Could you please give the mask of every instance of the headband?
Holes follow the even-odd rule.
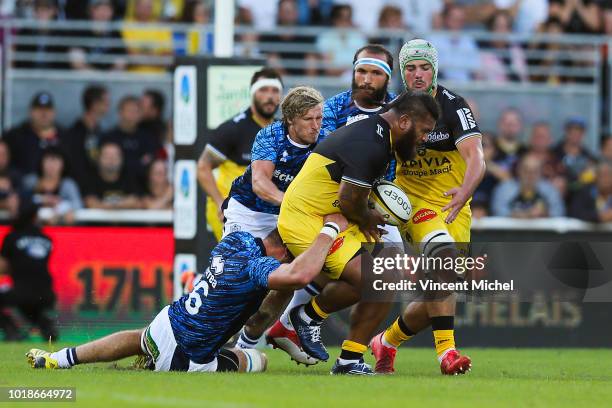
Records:
[[[250,93],[251,97],[259,90],[264,87],[273,87],[278,89],[282,93],[283,88],[282,84],[280,80],[275,78],[261,78],[251,85],[250,89]]]
[[[383,70],[390,78],[392,74],[392,70],[390,66],[384,61],[379,59],[373,58],[361,58],[354,62],[354,68],[356,68],[360,65],[372,65]]]

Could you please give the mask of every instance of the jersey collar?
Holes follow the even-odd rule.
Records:
[[[267,253],[262,239],[257,237],[255,240],[256,244],[259,246],[262,256],[267,256]]]
[[[291,138],[287,132],[286,138],[287,136],[288,141],[293,145],[299,148],[307,148],[311,145],[309,144],[302,144],[298,143],[291,139]]]

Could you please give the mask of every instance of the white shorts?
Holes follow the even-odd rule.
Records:
[[[258,212],[251,210],[233,198],[228,199],[227,207],[224,211],[224,216],[226,220],[223,229],[223,237],[233,232],[240,231],[245,231],[257,238],[265,239],[277,226],[278,219],[278,215]]]
[[[170,371],[177,368],[171,366],[177,347],[177,345],[168,316],[169,305],[162,309],[151,323],[144,331],[141,337],[141,347],[142,351],[153,359],[155,366],[154,371]],[[194,372],[216,372],[218,364],[217,357],[214,360],[206,364],[199,364],[189,360],[189,367],[187,371]]]

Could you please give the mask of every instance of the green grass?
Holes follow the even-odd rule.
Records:
[[[65,387],[76,387],[77,403],[53,403],[52,407],[66,406],[105,407],[135,406],[140,407],[277,407],[350,407],[373,406],[402,407],[477,407],[481,406],[536,407],[589,407],[608,406],[612,398],[612,350],[528,349],[468,349],[462,350],[473,358],[473,371],[465,376],[441,377],[432,349],[407,348],[400,350],[396,366],[397,374],[392,376],[364,377],[333,377],[328,374],[332,362],[323,363],[313,367],[296,366],[281,352],[269,350],[269,371],[261,374],[154,373],[129,369],[130,359],[117,364],[102,364],[79,366],[70,370],[34,370],[27,366],[24,354],[31,347],[41,347],[41,343],[0,343],[0,386]],[[338,350],[331,350],[330,355],[335,356]],[[10,404],[0,403],[0,408]],[[30,405],[12,404],[17,407]]]

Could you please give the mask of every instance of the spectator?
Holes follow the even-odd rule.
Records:
[[[125,22],[151,25],[146,27],[129,26],[122,31],[122,35],[127,47],[128,55],[135,57],[129,67],[129,70],[139,72],[165,72],[165,67],[163,61],[158,61],[147,63],[138,63],[135,58],[141,57],[156,58],[172,55],[172,34],[171,30],[159,25],[161,21],[159,17],[155,16],[153,12],[153,0],[135,0],[133,18],[127,18]]]
[[[55,147],[51,147],[44,150],[40,165],[37,174],[30,174],[24,177],[23,184],[23,191],[28,195],[33,197],[34,202],[38,204],[42,208],[48,210],[51,215],[49,224],[74,224],[74,211],[82,208],[83,206],[78,186],[71,178],[67,177],[67,168],[64,157],[60,150]]]
[[[394,0],[389,2],[402,8],[404,22],[414,34],[425,34],[420,37],[426,37],[429,31],[441,29],[442,25],[442,13],[446,0]]]
[[[537,122],[532,126],[527,153],[536,158],[542,164],[542,175],[546,180],[551,182],[563,196],[566,190],[566,185],[565,178],[558,173],[559,164],[553,149],[553,139],[550,127],[547,122]]]
[[[63,138],[63,130],[59,128],[55,121],[55,112],[53,99],[50,93],[44,92],[40,92],[33,97],[30,106],[30,116],[28,120],[7,132],[4,137],[10,149],[10,154],[13,166],[17,170],[23,174],[33,173],[37,170],[42,154],[43,150],[50,146],[58,145]]]
[[[67,48],[58,37],[65,36],[67,31],[56,30],[49,27],[49,23],[57,19],[57,15],[58,9],[56,0],[34,0],[34,17],[36,24],[36,28],[25,28],[18,30],[17,37],[35,37],[34,43],[17,43],[16,50],[18,52],[29,53],[35,55],[25,58],[16,57],[15,66],[21,68],[52,69],[64,69],[68,68],[68,64],[60,60],[65,56]],[[55,57],[56,61],[50,61],[45,58],[50,56]]]
[[[596,167],[596,176],[594,184],[583,187],[572,199],[569,208],[569,216],[586,221],[595,222],[612,222],[612,163],[608,161],[604,160]]]
[[[71,128],[68,130],[62,144],[71,168],[71,174],[82,191],[89,177],[94,172],[102,131],[100,125],[100,121],[108,112],[110,104],[110,99],[108,91],[105,87],[98,85],[91,85],[85,89],[81,97],[81,101],[84,111],[81,117],[75,121]]]
[[[507,108],[502,112],[498,121],[498,125],[496,142],[497,154],[493,161],[506,171],[513,173],[518,159],[526,150],[521,141],[523,137],[524,126],[521,112],[514,108]]]
[[[142,116],[139,127],[142,132],[147,135],[147,138],[152,138],[157,141],[158,147],[161,147],[166,137],[167,125],[163,118],[165,103],[165,97],[160,91],[153,89],[146,89],[140,99],[140,104]]]
[[[497,186],[493,192],[492,205],[493,215],[498,216],[529,219],[533,218],[554,217],[562,217],[565,212],[563,201],[559,193],[552,184],[542,178],[541,171],[541,164],[535,156],[527,154],[521,160],[518,165],[518,179],[512,179],[504,182]]]
[[[483,133],[482,138],[483,153],[486,165],[486,174],[474,193],[471,203],[472,214],[474,218],[480,218],[490,214],[490,204],[493,191],[497,185],[501,182],[511,179],[511,173],[494,162],[494,158],[497,154],[497,150],[494,137],[488,133]]]
[[[85,203],[88,208],[111,209],[134,209],[141,208],[141,202],[139,198],[140,190],[133,177],[125,169],[123,165],[123,154],[120,145],[110,141],[106,141],[101,144],[97,165],[97,170],[92,177],[85,192]]]
[[[182,23],[193,24],[195,27],[185,30],[181,28],[173,32],[174,55],[190,55],[210,53],[212,51],[210,41],[208,40],[210,33],[202,29],[201,25],[205,25],[211,23],[211,8],[204,0],[188,0],[184,2],[182,13]]]
[[[15,170],[10,167],[10,154],[9,147],[4,140],[0,139],[0,209],[8,211],[11,216],[16,215],[19,200],[17,192],[19,187],[21,184],[21,175]]]
[[[126,52],[120,32],[109,27],[114,15],[113,4],[111,0],[89,0],[89,17],[92,21],[91,28],[87,30],[81,30],[75,31],[73,35],[83,41],[83,46],[71,47],[69,53],[70,61],[72,69],[85,70],[90,70],[94,69],[105,70],[124,70],[127,66],[127,60],[124,56]],[[109,41],[115,44],[108,46]]]
[[[521,33],[532,33],[536,31],[541,23],[543,23],[548,17],[549,0],[494,0],[494,5],[499,9],[509,12],[513,18],[514,22],[514,31]]]
[[[612,3],[608,1],[605,5],[604,15],[603,22],[603,28],[604,34],[609,36],[612,35]]]
[[[608,136],[603,140],[601,150],[602,159],[605,160],[612,162],[612,136]]]
[[[139,128],[139,124],[142,118],[142,113],[139,98],[132,96],[125,96],[119,103],[119,121],[117,126],[103,136],[103,139],[112,141],[118,144],[122,149],[125,167],[130,174],[144,179],[145,169],[153,159],[161,147],[159,140],[155,139],[158,136],[145,133]]]
[[[583,145],[586,129],[586,123],[584,119],[580,117],[569,118],[565,125],[565,135],[563,140],[557,146],[554,151],[559,164],[558,172],[567,179],[568,195],[571,200],[571,194],[579,190],[585,185],[593,182],[594,176],[594,167],[596,159]]]
[[[316,43],[316,48],[320,51],[327,66],[327,75],[338,76],[344,73],[352,71],[351,63],[353,56],[355,50],[366,44],[367,40],[360,32],[354,30],[354,26],[352,20],[352,10],[350,6],[346,5],[334,5],[331,12],[331,22],[333,30],[328,30],[318,36]]]
[[[382,9],[387,1],[388,0],[370,0],[366,1],[360,0],[334,0],[334,6],[348,6],[351,10],[351,21],[353,26],[358,29],[365,32],[372,32],[377,29],[378,18]],[[333,19],[333,7],[332,10],[332,14],[331,18]]]
[[[274,28],[275,24],[274,16],[278,16],[278,0],[237,0],[236,3],[239,7],[239,12],[242,16],[243,20],[248,23],[253,25],[259,31],[270,30]]]
[[[478,73],[478,78],[497,82],[516,81],[527,81],[527,68],[525,55],[521,47],[517,44],[504,39],[497,38],[490,41],[483,41],[480,47],[485,49],[481,53],[481,69]],[[506,35],[511,32],[512,20],[510,13],[506,11],[498,11],[487,21],[487,28],[493,35]]]
[[[449,4],[444,8],[443,15],[443,29],[450,32],[444,35],[440,34],[432,35],[431,42],[437,47],[440,64],[440,73],[443,78],[448,80],[464,82],[469,81],[480,68],[480,57],[477,44],[473,38],[463,32],[465,24],[465,11],[462,6],[454,4]]]
[[[300,25],[319,26],[323,26],[328,22],[334,0],[298,0],[298,12],[299,16],[298,21]]]
[[[542,43],[535,43],[529,46],[544,56],[529,59],[529,64],[534,66],[539,72],[532,74],[530,80],[536,82],[545,82],[554,85],[561,83],[565,80],[559,73],[561,68],[570,64],[565,60],[572,57],[561,42],[554,41],[556,37],[563,35],[563,28],[561,22],[556,18],[549,18],[542,26],[540,32],[547,35],[553,39]]]
[[[400,7],[391,5],[386,5],[381,9],[378,20],[378,28],[390,30],[405,30],[406,27],[403,21],[402,9]]]
[[[51,239],[39,228],[37,217],[38,207],[30,200],[24,199],[20,202],[18,214],[14,219],[12,229],[4,239],[0,253],[0,275],[8,274],[12,278],[13,286],[8,291],[0,292],[0,327],[5,333],[5,340],[20,340],[26,337],[19,333],[19,329],[10,315],[2,311],[6,307],[17,307],[21,313],[25,317],[40,330],[41,337],[45,341],[56,341],[58,337],[58,331],[53,320],[49,315],[54,307],[56,299],[49,270],[49,260],[52,254],[53,246]]]
[[[313,76],[317,74],[317,58],[313,53],[305,52],[301,50],[294,51],[290,50],[274,52],[268,54],[268,60],[271,66],[284,75],[306,75]],[[298,10],[296,0],[281,0],[278,5],[277,26],[287,28],[295,27],[298,23]],[[261,42],[282,44],[295,43],[305,46],[313,45],[314,41],[312,35],[301,35],[284,32],[279,34],[265,34],[260,37]],[[293,66],[284,67],[284,63]]]
[[[143,199],[143,206],[147,209],[171,209],[173,204],[173,186],[169,183],[167,163],[161,159],[155,159],[149,167],[147,185],[147,193]]]
[[[601,22],[602,11],[597,0],[549,0],[549,17],[559,19],[563,26],[563,31],[567,33],[576,33],[589,34],[601,32],[602,26]]]

